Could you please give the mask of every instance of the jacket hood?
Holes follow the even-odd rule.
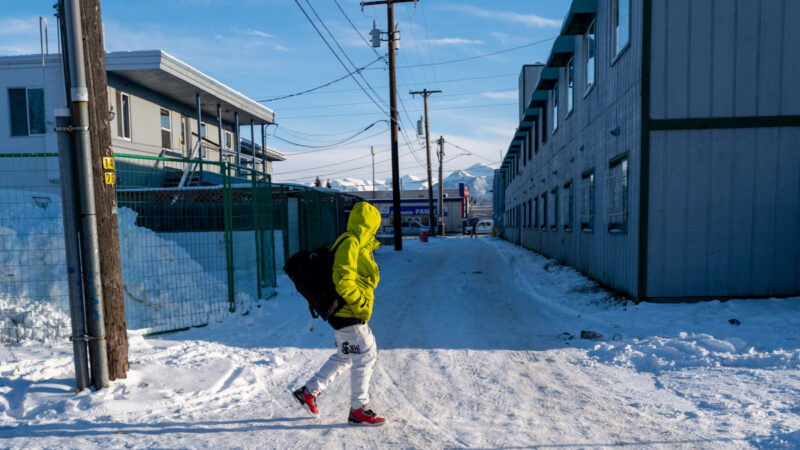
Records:
[[[348,219],[347,231],[357,236],[362,244],[366,242],[375,235],[379,228],[382,220],[380,213],[374,206],[366,202],[357,202],[353,208]]]

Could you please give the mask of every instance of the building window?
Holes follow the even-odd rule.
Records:
[[[556,81],[556,85],[552,91],[552,105],[553,109],[552,126],[552,130],[554,134],[558,127],[559,115],[559,96],[558,81]]]
[[[567,95],[567,114],[571,113],[573,109],[574,103],[574,59],[570,59],[570,60],[566,68]]]
[[[595,206],[595,189],[594,170],[586,171],[582,176],[581,185],[581,206],[580,210],[581,216],[581,230],[591,232],[594,226]]]
[[[527,218],[528,224],[528,228],[532,228],[533,226],[532,218],[533,214],[532,211],[532,201],[528,199],[527,205],[528,213]]]
[[[573,225],[573,184],[571,180],[564,184],[564,198],[567,203],[563,209],[562,216],[562,226],[565,231],[572,231]]]
[[[547,143],[547,139],[547,112],[548,108],[546,104],[545,107],[541,109],[542,118],[541,131],[541,140],[542,144]]]
[[[628,166],[627,155],[625,154],[611,160],[609,164],[608,193],[609,193],[608,210],[608,230],[616,232],[626,232],[628,219]]]
[[[201,123],[200,128],[200,137],[202,138],[206,138],[207,134],[206,133],[206,128],[207,128],[205,123]]]
[[[534,124],[533,128],[532,128],[534,135],[533,137],[534,153],[538,153],[539,149],[539,122],[537,119]]]
[[[130,109],[130,99],[129,95],[117,91],[116,96],[116,100],[118,113],[116,117],[117,121],[117,126],[118,136],[125,139],[131,139]]]
[[[535,214],[533,226],[535,230],[539,228],[540,219],[539,206],[539,200],[537,196],[535,199],[534,197],[534,214]]]
[[[546,192],[542,194],[541,195],[541,204],[542,216],[541,214],[542,221],[540,225],[541,230],[546,230],[547,228],[547,194]]]
[[[554,188],[550,193],[551,197],[550,205],[551,209],[549,214],[551,219],[550,228],[554,231],[558,229],[558,212],[559,214],[558,208],[559,204],[558,203],[558,188]]]
[[[233,147],[233,137],[232,133],[228,131],[224,131],[224,148],[227,149],[232,149]]]
[[[613,41],[612,46],[612,59],[621,53],[629,41],[630,23],[630,0],[612,0],[611,22],[612,28],[612,37]]]
[[[596,46],[595,23],[593,22],[589,27],[587,32],[584,36],[583,41],[584,69],[585,81],[585,90],[587,91],[594,85],[596,73],[595,65],[596,51]]]
[[[171,127],[170,112],[165,109],[161,109],[160,113],[162,146],[163,149],[167,149],[171,148]]]
[[[14,88],[8,89],[11,126],[11,136],[21,136],[40,135],[45,134],[44,98],[43,89],[39,88]]]

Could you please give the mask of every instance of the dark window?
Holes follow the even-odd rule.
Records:
[[[573,110],[574,102],[574,59],[570,59],[570,60],[566,68],[567,97],[567,113],[569,113]]]
[[[541,229],[546,230],[547,228],[547,216],[548,212],[547,207],[547,194],[546,192],[542,194],[541,195],[542,218]]]
[[[563,229],[567,231],[571,231],[573,226],[573,184],[571,180],[564,184],[564,199],[567,203],[563,209],[562,216],[562,221]]]
[[[554,88],[552,92],[552,103],[553,109],[552,126],[552,130],[554,133],[557,129],[559,124],[559,90],[558,86],[560,80],[557,80]]]
[[[618,232],[626,232],[628,220],[628,166],[627,155],[612,159],[609,164],[608,192],[609,196],[608,205],[608,230]]]
[[[32,89],[20,88],[8,89],[9,99],[9,108],[11,124],[11,136],[19,136],[38,135],[45,134],[44,96],[43,89],[39,88]]]
[[[532,201],[528,200],[527,204],[528,214],[527,218],[528,224],[528,228],[529,228],[533,227],[532,216]]]
[[[130,127],[130,99],[128,95],[123,93],[117,92],[116,96],[118,113],[117,115],[118,131],[118,136],[129,140],[131,136]]]
[[[551,192],[551,225],[550,223],[551,230],[558,230],[558,216],[559,212],[558,207],[559,207],[558,196],[558,188],[554,188]]]
[[[161,119],[161,128],[162,148],[166,149],[171,148],[171,126],[170,115],[169,111],[165,109],[161,109],[160,113]]]
[[[26,93],[26,89],[8,89],[11,124],[11,136],[28,136],[28,131]]]
[[[539,210],[539,202],[538,197],[534,199],[534,209],[535,219],[533,227],[536,229],[540,228],[539,227],[539,220],[540,215]]]
[[[542,124],[541,125],[541,140],[542,144],[546,143],[548,134],[547,131],[547,105],[545,105],[545,107],[541,109]]]
[[[592,231],[594,226],[595,206],[595,188],[594,171],[586,171],[582,176],[581,185],[581,230],[588,231]]]

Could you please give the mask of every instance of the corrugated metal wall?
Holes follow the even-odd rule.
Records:
[[[659,120],[663,131],[650,132],[650,176],[647,289],[647,297],[714,297],[794,295],[800,293],[800,127],[760,127],[759,116],[800,115],[800,2],[793,0],[718,0],[710,1],[666,0],[653,2],[651,118]],[[749,117],[750,124],[717,121],[714,129],[673,129],[687,126],[661,119],[728,118]]]

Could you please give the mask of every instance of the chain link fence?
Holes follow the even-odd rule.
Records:
[[[116,154],[118,215],[127,327],[152,333],[167,332],[220,320],[232,312],[245,313],[259,300],[273,296],[276,282],[273,230],[273,201],[270,175],[227,163],[203,162],[202,169],[193,161],[189,160]],[[45,341],[66,339],[70,332],[66,270],[57,154],[0,154],[0,342]]]

